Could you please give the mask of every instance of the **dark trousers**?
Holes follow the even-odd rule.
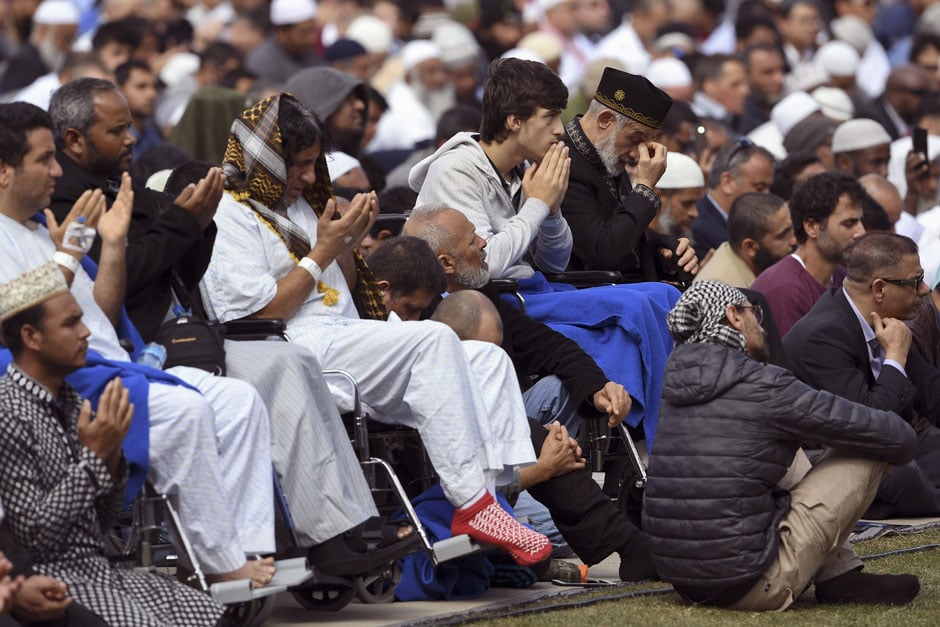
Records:
[[[919,438],[917,455],[913,461],[901,466],[894,466],[882,481],[874,501],[863,516],[869,519],[881,519],[895,517],[935,516],[940,515],[940,435],[930,435]]]
[[[569,545],[586,565],[598,564],[609,555],[625,546],[630,539],[640,533],[630,521],[622,515],[594,481],[590,472],[585,470],[570,472],[528,488],[529,493],[548,509],[556,525]],[[535,450],[540,452],[548,431],[536,421],[530,419],[531,438]]]
[[[108,623],[86,608],[73,601],[62,615],[52,620],[41,622],[21,622],[10,616],[0,616],[0,627],[108,627]]]

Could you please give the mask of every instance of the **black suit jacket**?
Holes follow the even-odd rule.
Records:
[[[822,296],[808,313],[794,325],[784,338],[784,347],[795,374],[806,383],[870,407],[896,412],[911,421],[917,412],[935,424],[940,416],[940,370],[928,365],[912,345],[905,367],[907,378],[892,366],[883,367],[876,381],[871,371],[867,346],[859,323],[841,288],[833,288]]]
[[[628,176],[621,174],[615,181],[613,190],[606,172],[590,161],[581,153],[572,138],[566,134],[564,140],[569,147],[571,166],[568,188],[562,203],[562,212],[572,232],[574,245],[568,270],[607,270],[620,271],[627,280],[655,281],[667,275],[658,252],[661,247],[675,250],[676,238],[656,233],[647,227],[657,213],[657,207],[644,196],[633,192]]]
[[[700,259],[704,258],[710,249],[716,249],[724,242],[728,240],[727,221],[707,195],[701,198],[697,204],[699,214],[692,224],[692,233],[696,255]]]
[[[169,195],[134,185],[134,204],[126,252],[126,290],[125,303],[130,317],[145,341],[152,341],[170,306],[172,289],[176,289],[185,307],[187,297],[197,286],[210,261],[217,229],[213,222],[203,233],[192,214],[175,204]],[[84,169],[64,153],[59,152],[56,157],[63,169],[63,176],[57,180],[52,199],[51,208],[57,219],[62,221],[74,203],[86,189],[103,188],[109,208],[116,196],[116,188],[108,181],[99,179]],[[97,239],[89,254],[97,262],[100,255],[100,239]]]

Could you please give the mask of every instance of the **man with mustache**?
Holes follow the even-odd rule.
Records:
[[[570,268],[618,270],[628,279],[655,280],[676,272],[679,267],[692,274],[698,266],[688,239],[658,234],[648,228],[661,206],[661,200],[654,190],[666,167],[666,147],[653,141],[672,103],[671,98],[643,77],[607,67],[586,113],[567,124],[565,141],[572,161],[570,181],[561,206],[573,234],[574,244]]]

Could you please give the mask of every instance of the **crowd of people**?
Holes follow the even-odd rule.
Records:
[[[503,551],[517,566],[545,574],[552,555],[575,555],[590,566],[617,552],[623,581],[663,578],[691,603],[751,610],[785,610],[812,583],[819,602],[905,604],[918,595],[916,576],[867,574],[846,540],[857,519],[940,514],[940,3],[876,0],[402,0],[33,0],[0,4],[0,364],[0,625],[215,625],[229,619],[210,596],[161,576],[113,568],[104,551],[104,536],[146,480],[173,502],[208,582],[247,580],[261,588],[276,574],[274,469],[294,520],[298,547],[321,573],[344,578],[364,574],[420,548],[415,528],[380,517],[339,415],[354,403],[350,390],[324,377],[323,369],[348,371],[371,418],[416,429],[440,484],[449,530]],[[591,479],[577,439],[587,419],[616,430],[624,422],[650,451],[640,530]],[[151,366],[139,357],[181,315],[227,323],[250,319],[280,319],[291,342],[224,340],[224,360],[214,371],[185,365]],[[512,279],[524,312],[499,292],[494,279]],[[580,290],[592,270],[605,272],[605,284]]]

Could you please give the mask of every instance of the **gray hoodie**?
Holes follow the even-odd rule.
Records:
[[[463,132],[455,135],[430,156],[418,163],[410,172],[409,183],[412,189],[419,192],[417,205],[444,205],[461,211],[476,226],[476,233],[487,241],[486,258],[493,278],[530,278],[534,271],[522,257],[531,250],[536,265],[544,272],[562,272],[567,268],[573,244],[571,232],[561,213],[550,215],[548,206],[540,200],[526,197],[521,189],[521,179],[517,174],[508,183],[509,191],[477,140],[478,133]],[[519,203],[518,213],[512,199],[518,195]]]

